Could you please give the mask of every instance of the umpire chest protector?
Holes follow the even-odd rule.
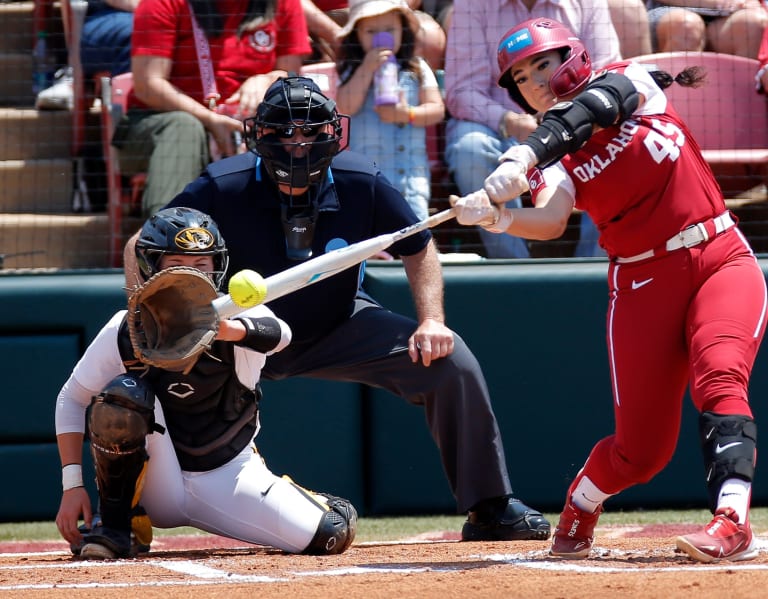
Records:
[[[251,391],[238,380],[235,369],[234,345],[230,343],[214,342],[212,349],[202,355],[188,374],[169,371],[141,364],[134,358],[126,321],[124,319],[118,334],[118,344],[121,357],[129,372],[143,371],[142,376],[151,386],[162,407],[166,422],[166,427],[174,446],[181,468],[187,471],[209,471],[229,461],[253,440],[258,426],[258,405],[261,395],[260,386]]]

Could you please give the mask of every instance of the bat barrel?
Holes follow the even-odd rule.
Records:
[[[223,295],[212,301],[212,305],[216,311],[220,319],[226,319],[243,312],[243,308],[234,303],[229,295]]]

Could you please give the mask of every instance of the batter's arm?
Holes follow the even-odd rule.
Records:
[[[444,303],[444,286],[441,267],[434,241],[430,242],[422,251],[412,256],[401,256],[414,300],[418,323],[417,329],[409,339],[409,355],[414,363],[420,360],[428,367],[431,361],[448,355],[453,352],[454,346],[453,333],[445,324]]]
[[[549,240],[558,238],[564,234],[575,203],[573,196],[564,188],[560,186],[544,187],[537,195],[535,207],[514,209],[501,208],[502,212],[509,210],[512,214],[511,224],[507,227],[506,233],[527,239],[542,240]]]

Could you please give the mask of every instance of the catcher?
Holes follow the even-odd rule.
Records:
[[[354,507],[344,499],[303,489],[288,478],[276,476],[267,467],[252,442],[259,429],[259,376],[267,356],[284,348],[290,342],[290,328],[262,304],[220,323],[210,305],[227,270],[228,254],[216,224],[207,215],[190,208],[166,208],[145,222],[135,249],[144,284],[129,293],[129,310],[118,311],[94,338],[58,395],[55,414],[57,439],[62,466],[63,495],[55,523],[75,554],[88,559],[124,558],[149,551],[153,525],[162,528],[190,526],[250,543],[273,546],[286,552],[323,555],[343,553],[354,540],[357,516]],[[96,475],[100,514],[94,514],[82,477],[82,447],[87,427]]]

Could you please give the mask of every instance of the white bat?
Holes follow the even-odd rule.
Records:
[[[261,281],[266,287],[266,294],[262,289],[257,302],[251,303],[248,307],[262,303],[266,303],[329,277],[360,263],[402,239],[446,221],[455,216],[454,210],[450,208],[395,232],[387,233],[334,250],[266,278]],[[212,303],[220,318],[228,318],[242,312],[248,308],[233,302],[231,295],[227,294],[216,299]]]

